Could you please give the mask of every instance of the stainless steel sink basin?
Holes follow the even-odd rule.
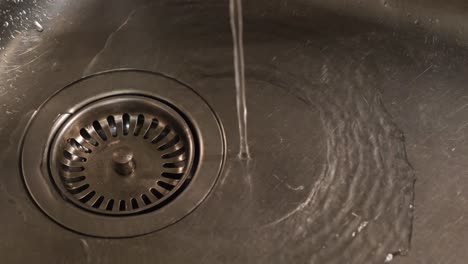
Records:
[[[0,187],[1,223],[0,258],[3,263],[24,263],[30,261],[50,263],[218,263],[466,263],[468,196],[466,132],[468,128],[467,49],[467,6],[463,1],[331,0],[243,1],[243,21],[250,160],[239,159],[239,134],[233,60],[233,45],[228,1],[199,0],[136,1],[0,0],[0,143]],[[129,159],[117,163],[117,153]],[[158,149],[151,153],[148,141]],[[139,104],[140,96],[149,102]]]

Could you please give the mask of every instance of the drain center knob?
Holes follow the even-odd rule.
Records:
[[[113,165],[115,172],[116,172],[121,175],[125,176],[129,175],[133,173],[135,169],[135,162],[133,158],[133,154],[131,150],[129,148],[123,147],[125,148],[120,148],[113,152],[112,157]]]

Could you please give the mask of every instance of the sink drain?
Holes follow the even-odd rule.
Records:
[[[68,228],[84,234],[103,237],[124,237],[140,235],[158,230],[176,222],[194,210],[206,197],[214,186],[224,160],[224,139],[220,124],[211,109],[203,99],[190,88],[172,79],[158,74],[135,70],[122,70],[102,73],[76,82],[61,90],[42,105],[30,122],[24,136],[21,154],[21,167],[26,186],[33,199],[42,210],[55,221]]]
[[[175,111],[165,104],[149,98],[133,96],[118,96],[102,100],[85,107],[64,124],[55,139],[51,148],[50,167],[55,183],[69,200],[82,208],[98,213],[121,215],[136,213],[162,206],[180,191],[191,177],[194,155],[194,140],[190,128],[184,119]]]

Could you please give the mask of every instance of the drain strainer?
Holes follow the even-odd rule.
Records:
[[[57,93],[42,105],[30,122],[22,143],[21,164],[25,183],[33,199],[46,214],[59,223],[66,227],[84,234],[105,237],[123,237],[139,235],[158,230],[176,222],[196,208],[204,199],[213,187],[224,160],[224,140],[219,122],[206,102],[190,88],[162,75],[136,70],[124,70],[103,73],[74,83]]]
[[[185,184],[190,179],[194,157],[194,141],[190,128],[182,117],[167,105],[152,99],[134,96],[119,96],[102,100],[85,107],[64,124],[52,144],[50,159],[50,167],[55,183],[66,197],[80,207],[99,213],[122,215],[136,213],[160,206],[171,199]]]

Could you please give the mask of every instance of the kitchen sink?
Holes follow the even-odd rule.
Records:
[[[3,263],[210,263],[465,263],[468,220],[467,135],[468,130],[467,17],[468,4],[458,0],[443,1],[363,0],[346,1],[328,0],[242,1],[243,48],[246,109],[238,109],[239,77],[234,58],[232,3],[226,0],[138,0],[132,1],[0,0],[0,175],[1,228],[0,257]],[[250,152],[242,156],[242,123],[238,115],[247,111],[246,145]]]

